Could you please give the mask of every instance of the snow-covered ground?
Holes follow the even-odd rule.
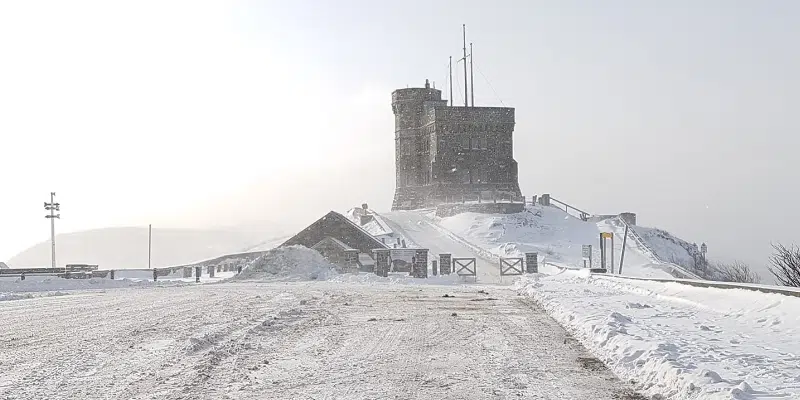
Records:
[[[491,214],[465,213],[445,218],[435,218],[438,224],[457,235],[499,257],[523,257],[525,252],[538,252],[541,264],[550,263],[570,268],[583,267],[582,245],[593,245],[593,267],[600,267],[599,235],[601,231],[613,232],[612,228],[605,220],[597,223],[582,221],[554,207],[533,206],[528,208],[524,212],[515,214]],[[623,270],[624,274],[633,276],[663,278],[674,277],[666,271],[658,260],[648,256],[637,250],[634,243],[627,242]],[[622,235],[617,235],[614,245],[615,269],[619,267],[619,261],[622,254]],[[433,219],[433,215],[422,213]]]
[[[106,398],[143,399],[290,399],[313,398],[348,399],[475,399],[498,398],[587,399],[635,398],[628,384],[622,382],[566,334],[539,306],[506,288],[467,286],[352,284],[318,281],[261,283],[249,282],[158,288],[140,288],[0,303],[0,366],[0,399],[83,399]]]
[[[544,269],[550,276],[528,277],[517,283],[521,293],[532,297],[616,372],[623,380],[636,382],[637,387],[655,398],[676,399],[727,399],[800,398],[800,318],[796,311],[800,306],[800,298],[738,289],[701,288],[677,283],[590,276],[587,271],[560,270],[556,273]],[[534,207],[521,214],[495,215],[468,213],[441,219],[434,218],[430,211],[409,212],[427,222],[437,224],[457,240],[461,246],[478,247],[477,254],[489,253],[495,256],[519,256],[528,251],[539,251],[548,262],[566,266],[581,264],[580,244],[596,244],[600,231],[615,232],[615,252],[619,258],[622,240],[621,225],[611,220],[584,223],[550,207]],[[636,243],[628,240],[623,273],[630,276],[650,278],[671,278],[669,265]],[[679,242],[665,239],[656,245],[664,254],[685,252]],[[406,214],[403,219],[391,218],[400,222],[414,220]],[[402,222],[399,230],[407,228]]]
[[[582,265],[580,245],[597,243],[599,231],[614,231],[617,255],[621,250],[620,225],[610,220],[583,222],[550,207],[535,207],[517,215],[464,214],[439,220],[429,211],[403,211],[377,215],[382,224],[411,247],[429,248],[432,260],[440,253],[477,258],[478,284],[468,283],[454,275],[420,280],[398,273],[384,279],[370,274],[340,275],[315,251],[297,247],[275,249],[250,262],[241,275],[224,283],[225,274],[213,285],[194,285],[191,278],[165,277],[156,288],[140,270],[110,284],[124,287],[116,290],[80,290],[94,287],[61,287],[64,281],[0,283],[0,304],[0,321],[6,328],[0,334],[0,399],[124,397],[128,398],[465,398],[640,399],[631,388],[658,399],[731,399],[800,398],[800,298],[735,289],[699,288],[678,283],[592,275],[588,271],[557,268],[543,263],[574,268]],[[623,274],[647,278],[669,277],[668,270],[655,255],[628,241]],[[525,276],[509,287],[514,278],[500,278],[497,256],[519,256],[528,251],[539,251],[541,275]],[[70,280],[70,285],[92,285],[91,281]],[[583,351],[586,346],[601,362]],[[613,378],[606,365],[622,380]]]
[[[669,282],[654,282],[611,277],[590,277],[584,273],[567,271],[557,276],[524,279],[518,282],[521,292],[534,298],[552,315],[609,366],[620,378],[637,382],[637,388],[649,395],[658,395],[671,399],[727,399],[800,398],[800,314],[800,298],[735,289],[701,288]]]

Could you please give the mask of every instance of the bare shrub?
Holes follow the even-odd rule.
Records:
[[[787,247],[779,243],[772,245],[774,252],[770,257],[770,263],[769,270],[781,284],[785,286],[800,287],[800,248],[794,245]]]
[[[740,261],[735,261],[731,263],[714,263],[711,266],[715,280],[727,282],[748,283],[758,283],[761,281],[761,277],[751,269],[749,265]]]

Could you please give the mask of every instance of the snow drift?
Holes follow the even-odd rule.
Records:
[[[707,400],[718,399],[800,398],[800,320],[795,311],[800,305],[800,298],[732,289],[701,288],[673,283],[644,281],[607,277],[596,277],[569,271],[559,276],[524,278],[517,283],[521,293],[535,298],[550,314],[622,379],[634,381],[641,392],[654,398]]]
[[[293,246],[279,247],[268,251],[243,269],[233,280],[323,280],[335,275],[336,266],[328,261],[318,251],[298,245]]]

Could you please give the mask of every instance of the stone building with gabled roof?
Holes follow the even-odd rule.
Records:
[[[377,249],[384,249],[389,247],[343,215],[333,211],[327,214],[307,227],[285,242],[281,246],[301,245],[318,251],[332,263],[352,268],[353,264],[361,266],[371,263],[365,262],[366,258],[372,259],[372,250]]]

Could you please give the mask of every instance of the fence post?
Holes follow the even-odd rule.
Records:
[[[452,273],[452,268],[451,261],[452,255],[448,253],[439,254],[439,267],[442,275],[448,275]]]
[[[427,278],[428,267],[427,258],[428,249],[419,249],[415,251],[415,255],[412,259],[412,275],[416,278]]]
[[[525,254],[526,268],[526,273],[538,273],[538,252],[530,252]]]
[[[390,266],[389,262],[390,254],[390,249],[374,249],[376,265],[375,263],[375,274],[382,277],[388,277]]]

